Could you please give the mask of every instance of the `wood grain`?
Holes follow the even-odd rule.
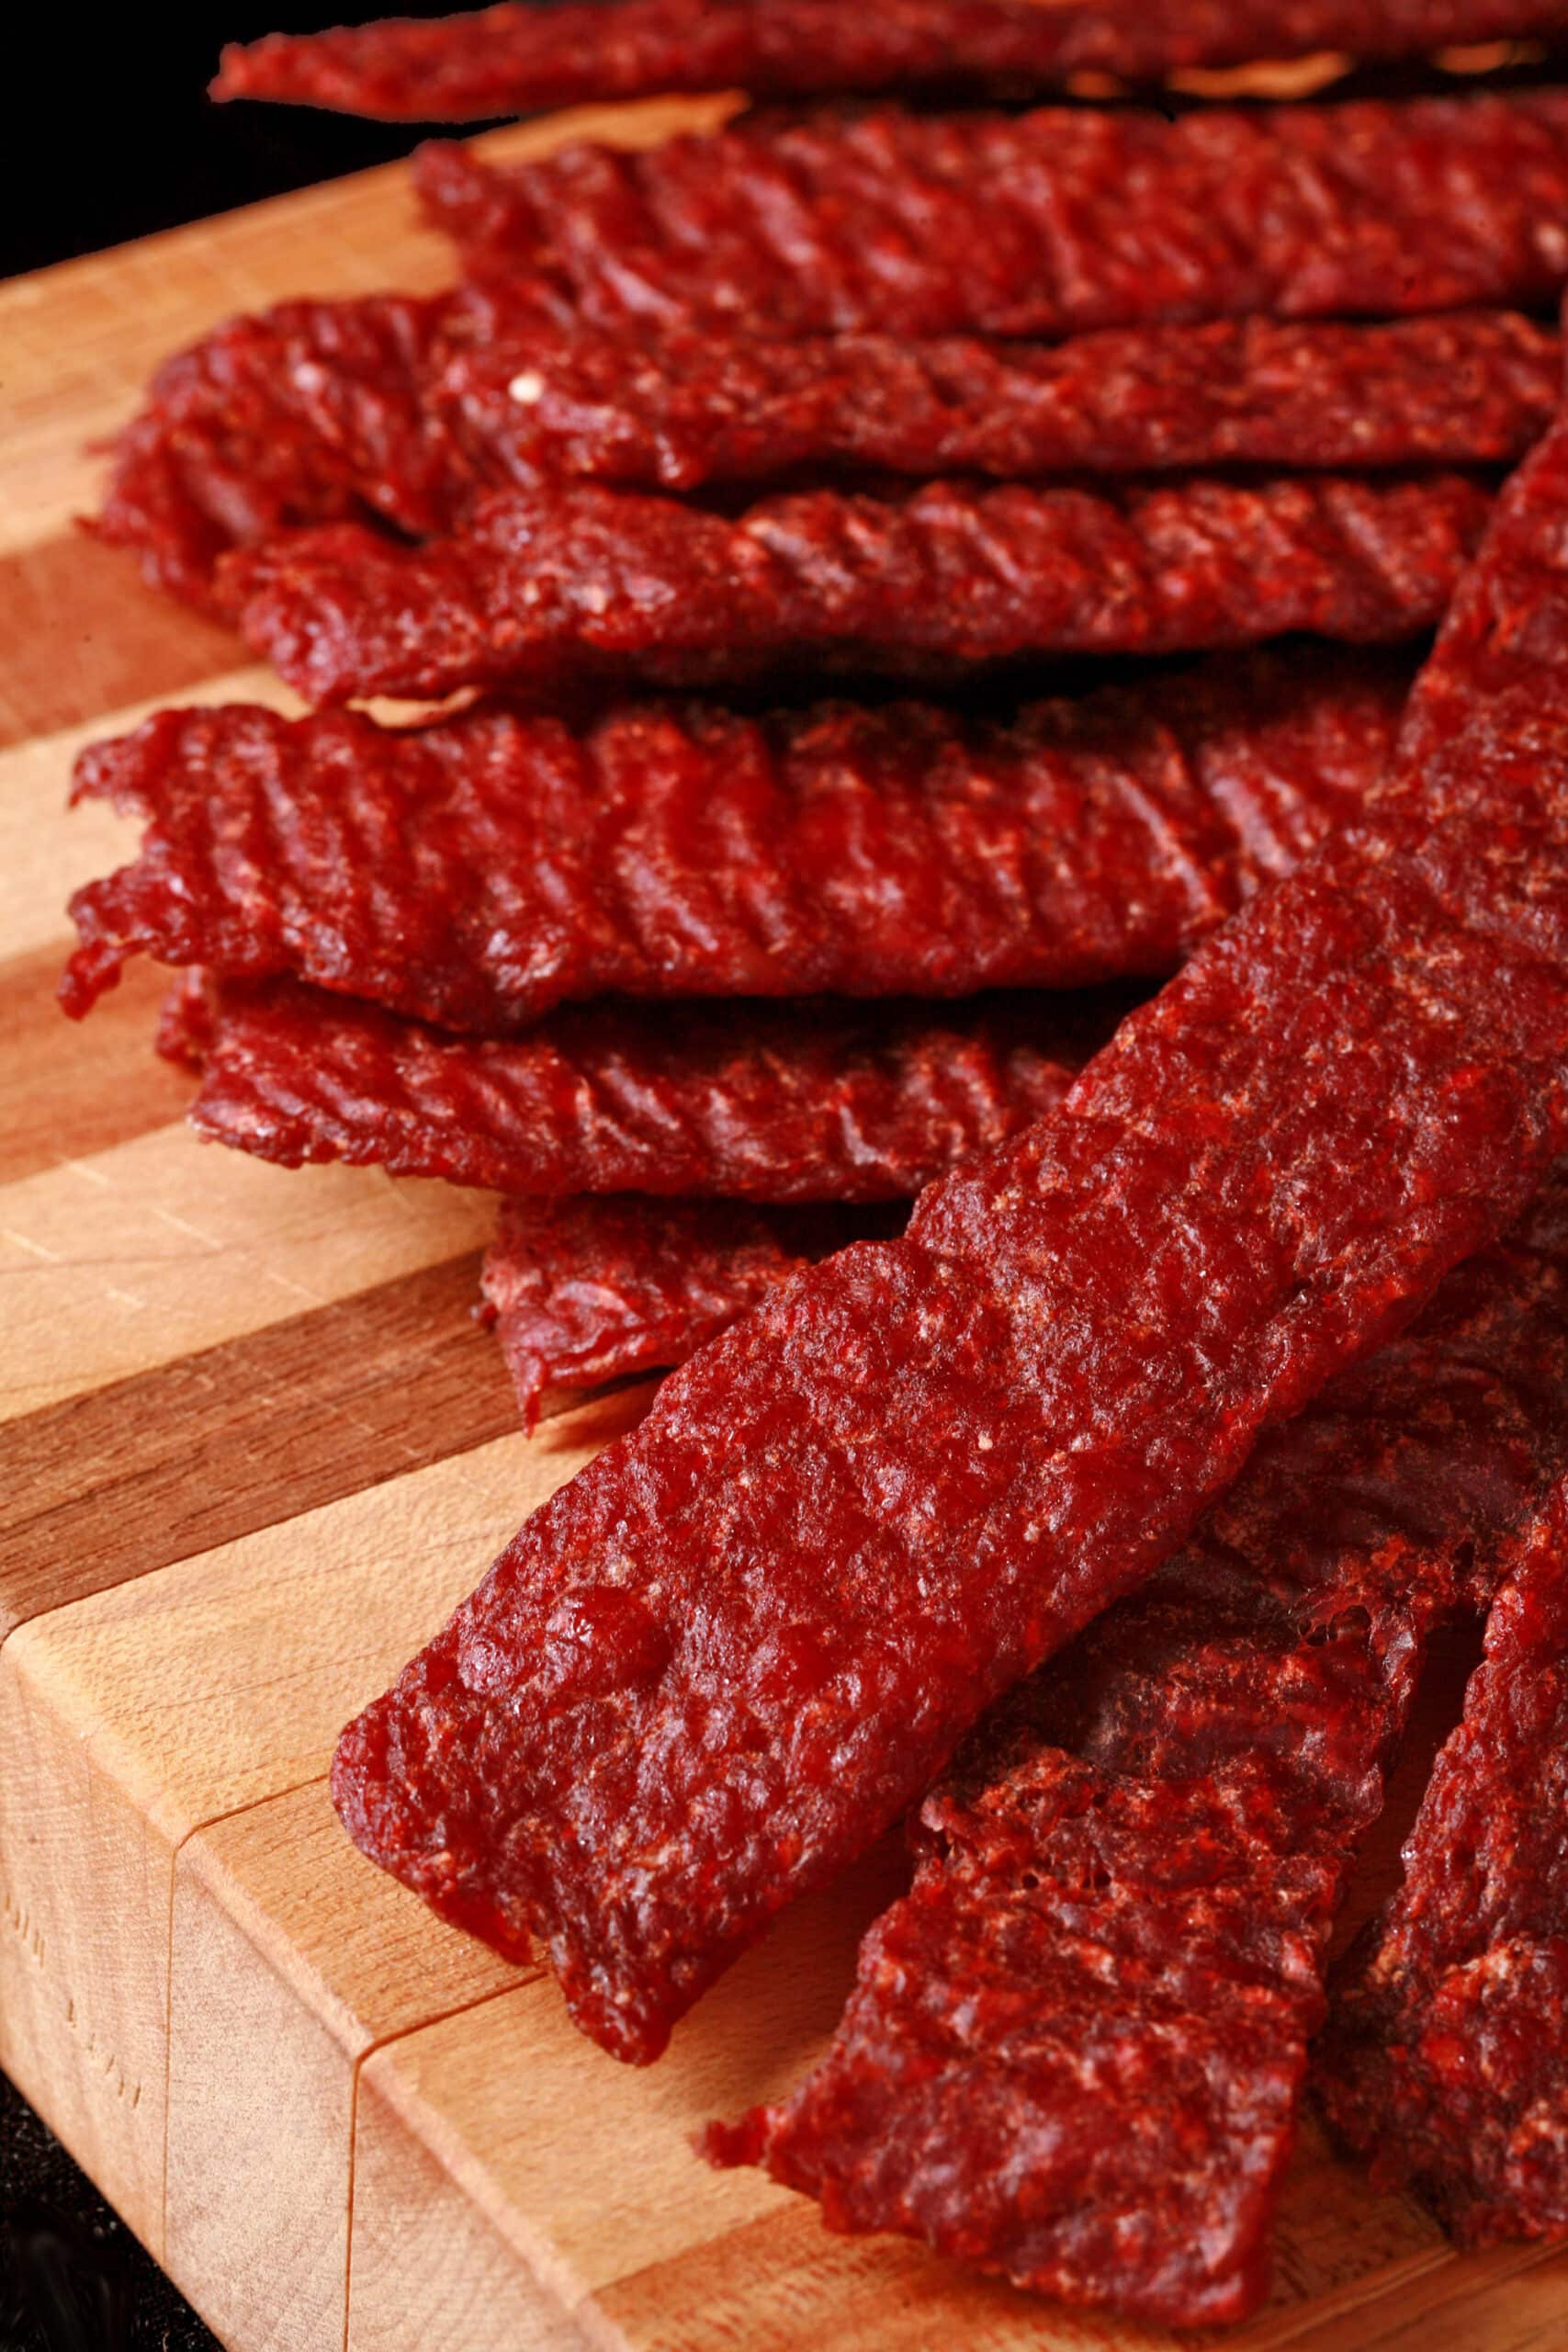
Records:
[[[162,2252],[174,1859],[192,1831],[323,1775],[339,1728],[437,1627],[518,1521],[637,1408],[634,1393],[549,1424],[530,1441],[516,1434],[34,1617],[0,1647],[0,1915],[11,1928],[0,1943],[0,2062],[62,2133],[147,2245]]]

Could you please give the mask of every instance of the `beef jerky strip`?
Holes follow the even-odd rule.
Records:
[[[1433,1627],[1485,1590],[1542,1488],[1568,1460],[1568,1176],[1560,1171],[1509,1238],[1452,1272],[1416,1323],[1261,1442],[1237,1483],[1174,1559],[1004,1702],[962,1751],[953,1781],[925,1801],[914,1889],[866,1937],[853,1996],[829,2054],[790,2099],[708,2135],[717,2159],[755,2164],[819,2200],[836,2228],[904,2231],[1032,2288],[1181,2326],[1243,2318],[1265,2292],[1274,2203],[1291,2151],[1310,2036],[1323,2020],[1325,1945],[1360,1843],[1381,1810]]]
[[[1568,1764],[1568,1490],[1560,1486],[1526,1541],[1489,1617],[1484,1657],[1467,1691],[1462,1721],[1440,1754],[1405,1852],[1403,1887],[1348,1955],[1336,1991],[1334,2017],[1317,2053],[1318,2086],[1332,2121],[1350,2147],[1371,2156],[1379,2186],[1415,2188],[1462,2245],[1568,2234],[1568,1849],[1562,1834]]]
[[[496,1237],[485,1257],[481,1285],[487,1317],[495,1323],[527,1430],[537,1421],[540,1399],[549,1388],[590,1385],[682,1363],[804,1266],[864,1235],[867,1218],[839,1208],[763,1210],[734,1202],[654,1201],[635,1196],[585,1197],[556,1201],[503,1201]]]
[[[1482,311],[1373,324],[1237,321],[1101,332],[1051,347],[953,337],[922,342],[870,334],[773,341],[677,328],[636,339],[583,327],[465,340],[434,373],[429,402],[480,480],[594,477],[624,485],[688,491],[711,481],[770,481],[795,468],[834,466],[927,478],[955,471],[1013,479],[1051,473],[1131,473],[1234,464],[1339,469],[1513,459],[1544,429],[1557,403],[1562,369],[1556,335],[1518,313]]]
[[[390,120],[471,120],[599,99],[739,88],[772,97],[881,92],[903,87],[1050,89],[1086,71],[1146,82],[1180,70],[1345,50],[1363,58],[1404,59],[1447,46],[1568,30],[1563,0],[1106,0],[1043,8],[1029,0],[886,0],[861,11],[835,0],[620,0],[611,6],[502,5],[428,22],[400,17],[224,48],[213,96],[291,101]]]
[[[1562,657],[1530,700],[1476,701],[1461,740],[1247,908],[1090,1063],[1057,1110],[978,1166],[929,1186],[902,1240],[858,1245],[800,1274],[666,1381],[648,1418],[537,1511],[448,1625],[343,1736],[334,1763],[335,1799],[355,1841],[448,1917],[517,1955],[544,1942],[579,2024],[623,2058],[656,2058],[676,2019],[793,1896],[831,1877],[921,1793],[983,1709],[1168,1558],[1240,1470],[1258,1435],[1414,1317],[1449,1270],[1513,1224],[1568,1141],[1568,578],[1552,584]],[[1542,562],[1562,548],[1568,502],[1568,424],[1558,424],[1524,466],[1554,520]]]
[[[377,296],[355,300],[292,302],[230,322],[164,364],[153,380],[147,405],[118,437],[107,498],[93,528],[107,542],[133,549],[150,583],[200,606],[209,605],[213,565],[220,552],[303,525],[373,514],[416,537],[449,528],[460,516],[457,463],[438,423],[420,406],[421,372],[449,305],[446,300]]]
[[[1239,461],[1328,468],[1497,461],[1517,457],[1544,427],[1555,401],[1559,346],[1548,330],[1515,312],[1480,311],[1372,325],[1220,321],[1198,329],[1152,327],[1079,338],[1057,349],[953,338],[921,345],[870,335],[768,342],[676,329],[628,337],[570,322],[538,285],[502,281],[419,302],[398,296],[287,304],[231,321],[164,366],[141,413],[120,435],[97,536],[135,554],[150,584],[209,608],[218,556],[310,524],[359,519],[420,539],[458,528],[485,489],[562,474],[686,490],[710,480],[768,480],[806,465],[870,468],[926,477],[954,469],[1011,478],[1044,472],[1147,471]]]
[[[1165,976],[1259,883],[1276,877],[1361,803],[1391,754],[1412,669],[1405,656],[1353,656],[1307,647],[1213,661],[1187,672],[1032,706],[1003,722],[910,704],[877,710],[840,704],[750,720],[711,707],[621,708],[589,727],[486,708],[415,730],[385,731],[354,713],[289,720],[254,706],[166,711],[82,756],[74,789],[148,818],[139,859],[73,898],[81,940],[61,991],[68,1011],[82,1015],[135,953],[251,979],[287,972],[449,1027],[495,1035],[520,1027],[559,1001],[613,992],[643,997],[962,995],[996,986],[1074,986],[1132,975]]]
[[[515,1041],[458,1039],[288,981],[220,987],[201,1025],[193,1026],[188,1001],[165,1048],[180,1041],[205,1071],[190,1117],[199,1135],[288,1165],[332,1159],[528,1195],[628,1191],[787,1202],[907,1200],[935,1174],[1015,1135],[1059,1100],[1115,1016],[1047,999],[981,1000],[942,1014],[899,1003],[860,1013],[839,1003],[642,1010],[616,1004],[564,1012]]]
[[[394,548],[359,525],[333,525],[223,560],[219,572],[250,644],[317,705],[377,695],[439,697],[461,686],[504,685],[521,691],[625,680],[706,686],[770,677],[806,659],[902,676],[953,676],[969,666],[1044,652],[1156,653],[1247,644],[1298,629],[1356,642],[1398,641],[1438,620],[1485,521],[1489,493],[1468,476],[1275,477],[1252,484],[1199,478],[1097,490],[937,483],[892,498],[819,491],[763,500],[735,521],[665,499],[590,486],[492,493],[459,535],[416,550]]]
[[[1025,116],[872,114],[740,122],[715,135],[682,137],[637,154],[584,143],[509,171],[487,165],[467,146],[423,148],[414,168],[426,210],[479,269],[543,271],[574,292],[588,318],[775,327],[792,334],[864,329],[920,337],[969,332],[1047,337],[1106,327],[1260,312],[1296,318],[1395,314],[1503,301],[1535,304],[1553,297],[1568,273],[1568,92],[1551,89],[1515,95],[1197,112],[1175,120],[1134,110],[1042,109]]]

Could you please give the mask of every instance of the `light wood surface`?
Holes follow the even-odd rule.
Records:
[[[345,182],[0,288],[5,413],[0,443],[0,2059],[235,2352],[817,2352],[1144,2346],[1168,2339],[1033,2301],[902,2244],[833,2240],[810,2207],[751,2175],[712,2175],[690,2153],[694,2129],[795,2079],[833,2024],[863,1926],[901,1877],[894,1849],[794,1916],[699,2008],[659,2068],[626,2073],[572,2034],[547,1977],[498,1963],[361,1860],[336,1828],[323,1779],[335,1732],[466,1592],[523,1514],[644,1408],[641,1388],[564,1412],[527,1442],[516,1431],[498,1352],[467,1315],[491,1208],[482,1198],[330,1168],[293,1175],[201,1148],[178,1122],[186,1084],[146,1050],[158,984],[141,972],[81,1030],[52,1004],[69,889],[120,854],[128,829],[104,809],[62,809],[73,750],[167,697],[284,696],[220,631],[152,597],[127,566],[71,527],[96,478],[82,447],[127,415],[154,361],[233,309],[290,294],[440,283],[444,251],[414,227],[401,175]],[[1568,2336],[1568,2264],[1528,2248],[1461,2262],[1416,2206],[1373,2196],[1307,2132],[1289,2193],[1273,2304],[1234,2341],[1253,2352],[1532,2352]],[[705,110],[660,104],[592,120],[644,140]],[[538,124],[490,143],[537,151],[563,130]]]

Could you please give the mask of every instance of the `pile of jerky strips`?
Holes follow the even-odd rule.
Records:
[[[1254,2309],[1308,2070],[1342,2140],[1426,2198],[1463,2244],[1568,2229],[1568,450],[1555,311],[1568,280],[1568,92],[1550,74],[1567,0],[615,0],[270,40],[225,57],[218,94],[470,120],[582,97],[738,87],[776,103],[636,153],[584,142],[509,170],[457,143],[422,149],[414,180],[463,271],[445,295],[285,303],[171,359],[122,440],[100,529],[164,588],[226,618],[311,707],[170,710],[84,756],[76,783],[146,820],[136,862],[78,893],[66,1009],[81,1015],[138,952],[180,969],[161,1044],[199,1066],[198,1133],[279,1161],[366,1161],[507,1195],[485,1282],[530,1419],[547,1388],[676,1363],[646,1418],[536,1514],[452,1623],[343,1736],[333,1792],[351,1836],[447,1917],[517,1957],[545,1948],[582,2030],[637,2063],[787,1903],[908,1818],[913,1885],[873,1927],[835,2042],[792,2098],[708,2132],[714,2162],[761,2165],[849,2231],[897,2230],[1048,2293],[1187,2324]],[[1404,1887],[1326,1984],[1331,1925],[1397,1758],[1433,1631],[1484,1616],[1488,1648],[1408,1846]],[[1128,86],[1327,49],[1346,82],[1270,105]],[[437,706],[398,726],[354,707],[383,696]]]

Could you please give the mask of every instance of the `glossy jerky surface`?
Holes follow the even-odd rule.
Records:
[[[517,1029],[561,1000],[598,996],[966,995],[989,987],[1073,986],[1130,975],[1163,976],[1262,882],[1278,876],[1366,798],[1391,754],[1411,673],[1407,658],[1309,648],[1242,656],[984,721],[912,703],[877,710],[840,704],[750,720],[712,707],[626,707],[590,725],[483,708],[415,730],[388,731],[348,713],[290,721],[258,707],[164,711],[79,761],[75,790],[145,816],[149,827],[136,862],[77,892],[72,906],[83,939],[62,989],[68,1011],[83,1013],[135,953],[249,979],[288,973],[449,1027],[493,1035]]]
[[[224,560],[219,574],[249,643],[314,704],[377,695],[438,697],[465,685],[538,691],[634,677],[656,684],[711,684],[766,678],[805,660],[898,676],[947,676],[1028,653],[1175,652],[1248,644],[1298,629],[1356,642],[1393,642],[1438,620],[1484,524],[1490,493],[1469,476],[1438,473],[1412,477],[1274,476],[1253,484],[1202,478],[1095,490],[935,483],[895,498],[822,491],[764,499],[733,520],[664,498],[588,486],[494,493],[479,503],[464,533],[418,549],[396,548],[358,525],[331,526]]]
[[[483,479],[587,476],[627,486],[688,491],[708,482],[766,481],[805,466],[874,469],[922,478],[957,471],[1010,479],[1080,472],[1133,473],[1235,464],[1333,469],[1505,460],[1522,453],[1545,427],[1557,403],[1562,367],[1556,335],[1514,312],[1479,311],[1372,324],[1222,320],[1194,328],[1124,328],[1044,346],[952,337],[919,342],[870,334],[775,340],[676,327],[634,337],[581,327],[467,339],[434,373],[430,398],[450,436]]]
[[[1561,1485],[1517,1555],[1489,1616],[1483,1662],[1471,1680],[1461,1722],[1440,1754],[1405,1852],[1403,1887],[1351,1949],[1336,1981],[1334,2016],[1318,2051],[1317,2084],[1332,2124],[1351,2148],[1370,2159],[1379,2186],[1414,2188],[1464,2246],[1568,2233],[1568,1876],[1562,1829],[1568,1764],[1568,1494]]]
[[[515,1385],[526,1430],[536,1426],[542,1396],[551,1388],[592,1385],[681,1363],[805,1265],[853,1238],[852,1225],[841,1213],[765,1211],[729,1202],[702,1203],[612,1196],[546,1202],[509,1200],[502,1204],[496,1238],[486,1254],[480,1287]]]
[[[1239,1479],[1175,1558],[998,1707],[921,1809],[914,1886],[865,1939],[856,1987],[830,2052],[790,2099],[709,2134],[719,2161],[761,2163],[780,2181],[818,2197],[835,2228],[902,2231],[1040,2290],[1182,2326],[1243,2318],[1266,2291],[1272,2216],[1292,2144],[1309,2038],[1323,2021],[1325,1949],[1360,1843],[1381,1810],[1434,1625],[1484,1599],[1540,1495],[1568,1459],[1568,1181],[1561,1171],[1508,1238],[1453,1271],[1411,1329],[1262,1441]]]
[[[985,1707],[1168,1558],[1240,1469],[1258,1434],[1410,1320],[1450,1269],[1511,1225],[1568,1140],[1568,691],[1550,669],[1529,704],[1476,695],[1468,732],[1250,906],[1121,1028],[1055,1112],[981,1164],[927,1189],[901,1241],[859,1245],[799,1275],[667,1381],[648,1418],[537,1511],[449,1625],[343,1736],[333,1767],[335,1800],[355,1841],[450,1917],[513,1953],[545,1942],[578,2023],[624,2058],[656,2058],[674,2021],[793,1895],[830,1877],[919,1794]],[[1561,548],[1568,493],[1568,430],[1557,427],[1525,467],[1556,519],[1540,560]],[[1568,641],[1568,581],[1545,585]]]
[[[868,329],[908,337],[970,333],[1052,337],[1100,328],[1261,313],[1295,318],[1398,314],[1489,302],[1546,303],[1568,277],[1568,93],[1544,90],[1523,95],[1198,111],[1175,120],[1142,111],[1044,108],[1027,114],[914,115],[889,108],[782,121],[765,117],[633,154],[585,143],[504,172],[453,143],[422,149],[414,166],[425,209],[478,269],[541,272],[572,293],[588,319],[775,327],[792,334]]]
[[[787,1202],[905,1200],[959,1159],[998,1145],[1057,1102],[1115,1016],[1099,1006],[1066,1007],[1050,999],[981,1000],[941,1015],[908,1004],[854,1011],[840,1004],[669,1007],[654,1012],[616,1004],[559,1013],[522,1037],[502,1042],[458,1038],[290,982],[219,987],[196,1021],[186,997],[167,1044],[203,1061],[203,1083],[190,1114],[197,1134],[287,1165],[335,1159],[522,1194],[635,1192]]]
[[[214,96],[287,100],[393,120],[468,120],[592,100],[736,87],[776,96],[874,92],[910,85],[1051,87],[1083,71],[1148,80],[1188,66],[1229,64],[1343,47],[1365,57],[1403,57],[1442,46],[1568,29],[1562,0],[1382,0],[1378,6],[1319,0],[1114,0],[1107,6],[1059,5],[1044,14],[1028,0],[881,0],[874,10],[851,10],[830,0],[620,0],[613,7],[569,5],[546,9],[503,5],[429,22],[397,17],[306,36],[279,35],[224,49]]]

